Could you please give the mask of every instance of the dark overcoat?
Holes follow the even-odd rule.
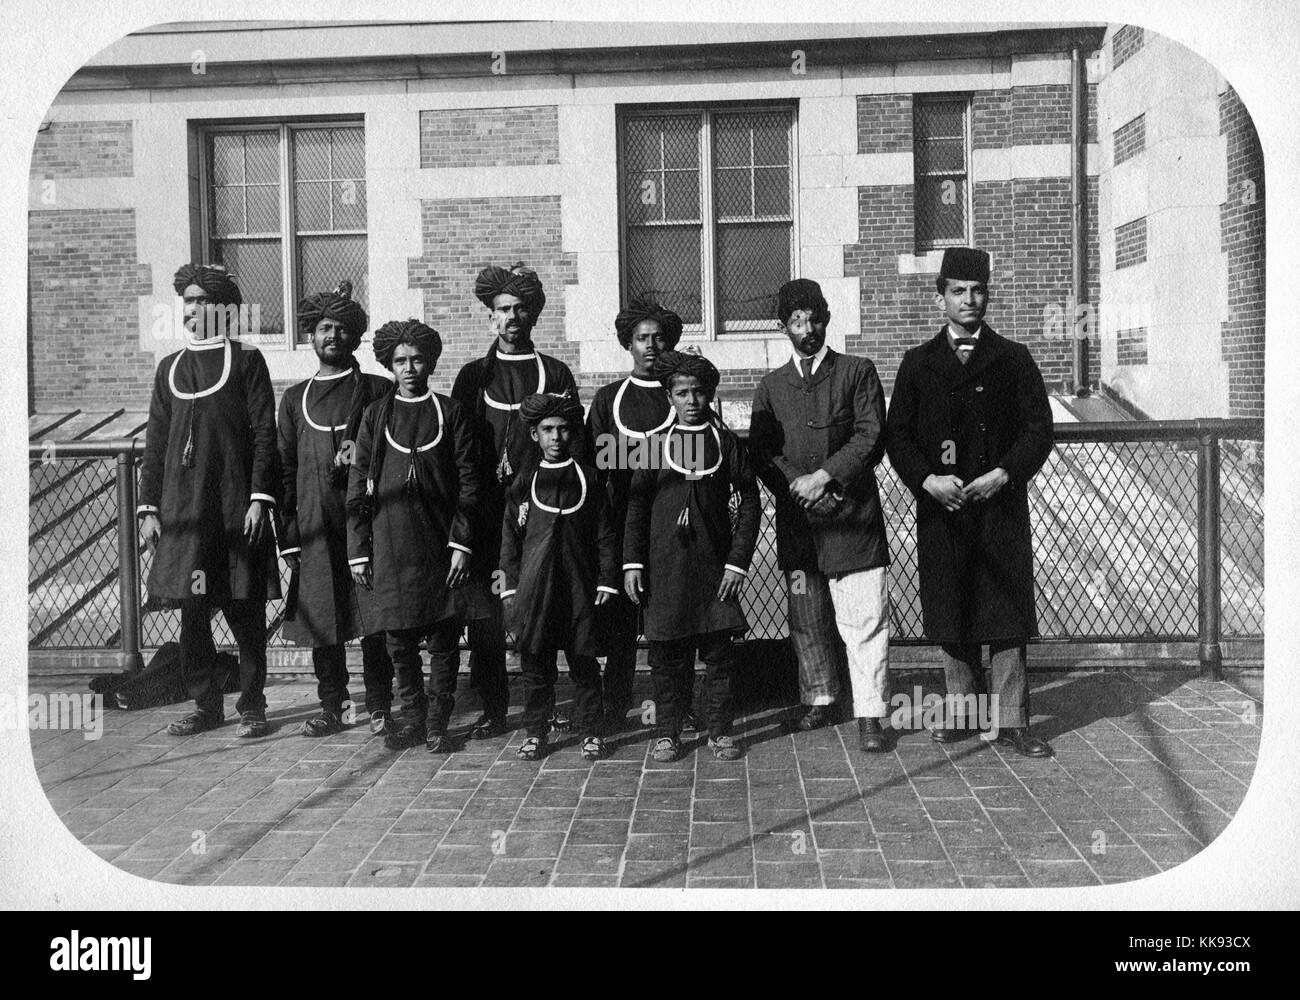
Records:
[[[354,386],[359,378],[367,400],[378,400],[392,388],[389,378],[354,370],[339,377],[321,379],[314,377],[289,387],[281,398],[277,426],[282,485],[280,555],[299,554],[297,601],[291,617],[287,612],[282,631],[288,641],[312,647],[334,645],[374,631],[373,594],[353,584],[347,557],[346,481],[336,484],[332,476],[334,456],[343,444]]]
[[[1027,486],[1053,448],[1053,418],[1043,379],[1028,349],[984,326],[966,365],[961,364],[950,346],[945,328],[929,341],[906,352],[897,373],[887,420],[887,451],[898,477],[917,498],[917,549],[924,628],[927,638],[936,642],[1022,641],[1038,634],[1035,605],[1033,557]],[[949,513],[921,487],[928,475],[957,475],[966,483],[999,466],[1011,479],[989,502],[968,501],[959,512]]]
[[[828,575],[839,575],[888,565],[889,551],[874,470],[885,454],[885,399],[874,364],[867,359],[829,351],[807,382],[792,361],[764,376],[755,392],[749,442],[756,473],[775,496],[777,562],[782,570],[818,571]],[[840,486],[845,500],[833,516],[808,515],[789,495],[789,485],[795,478],[824,468]]]

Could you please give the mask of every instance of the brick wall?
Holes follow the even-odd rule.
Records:
[[[420,113],[421,168],[558,164],[559,159],[558,110],[555,105],[544,106],[460,109],[424,111]]]
[[[908,94],[896,95],[858,95],[857,103],[858,153],[881,153],[908,152],[912,149],[913,121],[912,96]]]
[[[1145,149],[1145,114],[1139,114],[1138,116],[1114,131],[1113,139],[1114,155],[1114,164],[1118,165]]]
[[[1227,256],[1229,317],[1222,325],[1222,352],[1229,369],[1229,415],[1263,418],[1265,312],[1265,183],[1262,150],[1250,116],[1234,89],[1230,88],[1220,96],[1220,130],[1227,140],[1227,198],[1221,207],[1221,247]]]
[[[37,133],[30,172],[33,178],[73,178],[128,177],[133,175],[133,130],[131,121],[53,121],[45,132]]]
[[[1068,178],[1027,178],[1010,181],[981,181],[976,176],[973,188],[973,240],[993,256],[988,323],[1002,334],[1027,344],[1051,389],[1057,389],[1072,372],[1072,342],[1070,338],[1070,203]],[[913,253],[913,188],[909,185],[859,187],[859,240],[844,249],[845,275],[861,278],[861,336],[850,338],[846,350],[873,358],[888,392],[905,350],[931,337],[943,322],[934,300],[934,274],[898,274],[898,256]],[[1052,86],[976,92],[971,96],[972,138],[975,148],[1003,148],[1014,143],[1069,142],[1069,87]],[[907,94],[858,100],[859,150],[895,152],[912,149]],[[1098,186],[1094,177],[1086,186],[1087,248],[1085,302],[1098,303],[1099,283],[1096,219]],[[1094,337],[1089,380],[1095,382],[1098,365]],[[1065,324],[1044,322],[1051,309],[1066,319]],[[861,135],[864,127],[878,134]]]
[[[1117,330],[1116,334],[1117,342],[1117,362],[1119,366],[1129,366],[1144,365],[1148,363],[1148,330],[1144,327]]]
[[[139,350],[138,297],[150,293],[148,266],[137,264],[135,211],[129,209],[107,210],[80,209],[31,212],[28,250],[34,405],[37,411],[116,408],[147,409],[154,368],[154,354]]]
[[[1113,48],[1112,67],[1117,68],[1140,49],[1144,43],[1144,30],[1141,26],[1123,25],[1114,32],[1112,44]]]
[[[576,256],[561,249],[560,197],[556,195],[428,200],[420,202],[423,254],[408,261],[409,287],[423,289],[424,321],[440,331],[445,349],[431,383],[440,391],[448,391],[463,364],[486,353],[491,341],[486,308],[472,295],[475,276],[488,263],[507,267],[520,260],[538,272],[548,300],[532,336],[538,348],[577,369],[579,344],[565,341],[563,285],[577,283]]]
[[[1115,266],[1117,270],[1143,262],[1147,259],[1147,221],[1145,216],[1115,227]]]

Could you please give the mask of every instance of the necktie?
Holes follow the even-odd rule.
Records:
[[[800,366],[803,378],[806,381],[810,379],[812,372],[812,367],[814,362],[814,358],[809,357],[800,359]]]
[[[964,365],[967,363],[976,343],[975,339],[971,337],[959,337],[954,339],[954,347],[957,358]]]

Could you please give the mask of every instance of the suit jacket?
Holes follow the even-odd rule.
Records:
[[[749,444],[757,473],[775,497],[778,565],[784,570],[815,570],[831,576],[888,565],[889,552],[874,469],[884,456],[885,401],[875,366],[869,359],[840,354],[830,349],[807,383],[793,361],[765,375],[755,392]],[[797,477],[824,468],[840,486],[846,500],[838,512],[829,519],[807,514],[789,497],[789,484]]]
[[[949,344],[945,328],[929,341],[906,352],[898,370],[888,414],[888,453],[896,474],[917,499],[917,551],[925,635],[935,642],[981,642],[1024,639],[1037,634],[1032,545],[1027,486],[1053,448],[1053,418],[1042,377],[1027,348],[984,327],[965,366],[959,361]],[[929,475],[955,474],[967,483],[997,467],[1005,469],[1011,480],[989,502],[969,502],[960,512],[948,513],[921,485]]]

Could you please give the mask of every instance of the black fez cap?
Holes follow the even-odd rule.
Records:
[[[818,283],[810,279],[798,278],[787,282],[781,286],[778,292],[777,316],[784,324],[796,310],[806,309],[817,319],[829,316],[828,304]]]
[[[950,279],[954,280],[973,281],[988,285],[990,273],[990,259],[988,253],[979,249],[967,247],[949,247],[944,252],[938,278],[940,282]]]

